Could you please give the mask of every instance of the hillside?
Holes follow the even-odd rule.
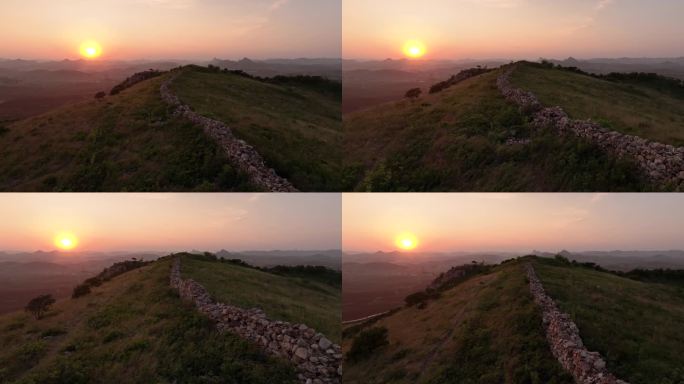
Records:
[[[339,190],[341,155],[340,94],[339,83],[308,77],[278,77],[270,81],[194,66],[148,78],[144,72],[129,77],[120,93],[59,108],[45,114],[10,123],[0,123],[0,190],[9,191],[237,191],[269,189],[246,172],[255,172],[254,164],[262,162],[262,174],[274,171],[298,189],[320,191]],[[181,101],[201,116],[223,121],[239,141],[235,145],[246,147],[255,153],[246,164],[237,163],[245,159],[243,153],[209,135],[200,124],[178,114],[162,97],[160,87],[168,82]]]
[[[158,191],[237,190],[254,189],[247,182],[247,178],[229,164],[219,147],[197,127],[190,123],[172,116],[166,104],[161,100],[159,89],[167,74],[137,84],[114,96],[64,107],[49,113],[10,124],[0,136],[0,191]]]
[[[467,79],[436,94],[424,95],[414,101],[406,100],[385,104],[362,111],[345,115],[345,188],[360,191],[637,191],[654,189],[634,162],[610,155],[594,143],[569,135],[561,136],[550,130],[534,129],[526,115],[516,106],[505,99],[497,87],[497,79],[503,72],[502,68]]]
[[[284,271],[279,274],[265,272],[257,269],[228,262],[222,262],[197,256],[185,256],[182,261],[183,265],[182,274],[184,278],[191,278],[204,286],[215,300],[244,308],[258,307],[264,311],[269,319],[305,324],[324,334],[334,342],[339,343],[341,336],[340,322],[341,304],[341,280],[340,273],[330,271],[334,275],[332,282],[329,278],[329,274],[308,275],[298,274],[296,270],[289,273]]]
[[[182,102],[201,115],[226,123],[238,138],[252,145],[272,168],[281,176],[287,179],[299,189],[306,191],[339,191],[340,166],[342,161],[341,94],[341,87],[338,83],[308,78],[275,78],[281,80],[263,81],[242,75],[192,67],[187,69],[172,83],[172,88]]]
[[[579,345],[560,338],[573,328],[564,326],[562,316],[553,318],[544,316],[553,331],[553,345],[565,351],[559,353],[572,362],[575,371],[592,372],[584,364],[597,356],[604,359],[589,365],[633,384],[667,384],[684,382],[684,372],[681,368],[681,357],[684,352],[684,332],[679,325],[684,321],[684,292],[679,271],[608,272],[593,264],[572,263],[558,256],[554,259],[529,256],[508,261],[465,276],[457,275],[458,269],[450,270],[452,276],[460,276],[445,286],[446,290],[438,289],[407,297],[407,305],[378,318],[344,328],[345,383],[506,383],[538,382],[549,383],[574,383],[552,354],[542,322],[542,307],[534,302],[530,290],[531,279],[522,268],[529,264],[533,267],[547,294],[579,329]],[[371,333],[387,329],[387,344],[383,346]],[[583,344],[590,353],[572,350]],[[349,354],[357,343],[356,355]]]
[[[294,370],[288,363],[267,357],[255,346],[230,333],[218,334],[209,320],[197,312],[194,307],[183,303],[169,285],[170,260],[166,258],[145,267],[125,273],[94,289],[91,294],[79,298],[58,301],[42,320],[36,320],[24,312],[0,316],[0,340],[4,346],[0,352],[0,382],[17,383],[157,383],[209,383],[222,382],[227,376],[241,383],[297,382]]]
[[[585,267],[571,266],[559,261],[548,259],[536,259],[535,268],[546,290],[564,312],[569,313],[579,328],[584,342],[590,350],[597,351],[605,358],[609,371],[632,384],[664,384],[684,382],[684,371],[681,367],[681,357],[684,353],[684,329],[680,326],[684,320],[684,290],[680,280],[665,283],[641,282]]]
[[[610,81],[571,71],[529,64],[518,66],[511,79],[514,85],[533,92],[545,106],[560,106],[574,119],[592,119],[609,129],[659,142],[676,146],[684,146],[684,87],[676,87],[655,79]]]
[[[422,310],[420,305],[405,307],[375,322],[366,325],[365,330],[381,327],[387,328],[389,345],[376,350],[371,356],[355,361],[345,361],[345,383],[536,383],[573,383],[572,379],[564,373],[551,354],[546,342],[539,312],[531,297],[525,276],[519,262],[498,266],[487,273],[474,276],[443,292],[439,298],[429,301]],[[359,326],[345,328],[344,350],[348,352],[354,339],[363,332]]]

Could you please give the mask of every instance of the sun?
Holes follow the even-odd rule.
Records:
[[[395,237],[395,245],[399,248],[403,250],[409,251],[415,249],[418,245],[418,241],[417,237],[413,234],[408,232],[405,232],[400,234]]]
[[[89,59],[94,59],[98,57],[102,54],[102,49],[99,43],[93,40],[89,40],[82,43],[80,47],[80,52],[83,57]]]
[[[55,246],[60,249],[66,251],[73,250],[78,244],[78,240],[76,236],[71,233],[62,232],[55,236],[54,241]]]
[[[426,47],[421,41],[417,40],[409,40],[404,44],[403,49],[404,54],[408,57],[416,59],[422,57],[426,54]]]

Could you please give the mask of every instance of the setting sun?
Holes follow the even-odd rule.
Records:
[[[395,243],[398,248],[405,250],[412,250],[416,248],[418,244],[417,237],[411,233],[402,233],[398,235],[395,239]]]
[[[73,234],[69,233],[61,233],[54,237],[54,243],[59,249],[66,250],[71,250],[75,248],[78,244],[78,239]]]
[[[421,41],[415,40],[411,40],[404,43],[403,51],[405,55],[411,58],[419,58],[425,55],[426,51],[426,47]]]
[[[82,43],[80,47],[80,52],[82,56],[89,59],[93,59],[98,57],[102,54],[102,49],[98,42],[92,41],[87,41]]]

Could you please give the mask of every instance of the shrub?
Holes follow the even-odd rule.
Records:
[[[354,340],[351,348],[346,355],[347,360],[354,362],[367,358],[380,348],[389,344],[388,339],[388,331],[386,327],[374,327],[360,333]]]
[[[412,100],[416,99],[422,94],[422,90],[419,88],[412,88],[406,92],[405,97],[410,99]]]
[[[101,91],[95,94],[95,99],[99,100],[103,99],[106,95],[107,94],[103,91]]]
[[[52,295],[48,294],[49,295],[42,295],[35,298],[30,301],[25,308],[25,311],[29,312],[33,315],[35,319],[41,319],[44,313],[48,311],[51,305],[55,303],[55,300]]]
[[[72,299],[74,299],[88,294],[91,292],[90,287],[91,286],[85,283],[84,284],[80,284],[75,287],[72,294]]]

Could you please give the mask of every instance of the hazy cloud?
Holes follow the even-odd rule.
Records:
[[[139,2],[155,6],[159,6],[168,8],[173,9],[187,9],[195,6],[198,0],[139,0]]]
[[[515,8],[525,4],[528,0],[466,0],[472,3],[482,5],[487,7],[500,8]]]
[[[290,2],[288,1],[290,0],[276,0],[269,6],[268,10],[271,12],[278,10],[280,8]]]

